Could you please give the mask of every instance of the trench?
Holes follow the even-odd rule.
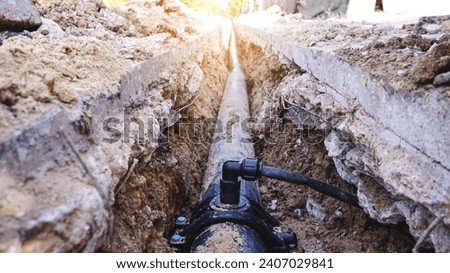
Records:
[[[36,1],[42,16],[48,19],[39,31],[0,35],[1,72],[0,101],[0,192],[0,252],[175,252],[168,242],[176,229],[175,220],[178,215],[190,216],[198,206],[208,166],[216,121],[228,75],[231,69],[219,18],[198,18],[147,1],[144,8],[133,2],[126,8],[106,9],[97,1]],[[448,113],[448,60],[440,64],[439,59],[449,52],[448,17],[424,17],[416,25],[403,25],[401,30],[366,24],[355,26],[325,21],[304,21],[293,15],[267,14],[263,25],[248,23],[246,18],[236,18],[237,43],[241,64],[246,76],[251,122],[246,124],[251,130],[255,155],[265,164],[304,174],[358,195],[362,211],[307,188],[265,178],[258,180],[262,207],[280,222],[283,230],[292,229],[298,234],[298,252],[409,252],[420,237],[421,251],[449,252],[448,185],[446,117]],[[363,52],[347,47],[347,41],[361,45]],[[104,124],[107,120],[120,120],[115,129]],[[340,76],[334,69],[343,69]]]
[[[174,230],[174,220],[177,215],[190,215],[197,204],[202,190],[202,180],[207,164],[215,122],[228,72],[225,69],[228,54],[222,54],[219,59],[208,59],[200,65],[205,74],[205,81],[200,94],[192,104],[181,112],[182,119],[172,126],[165,129],[158,141],[158,148],[153,152],[151,161],[136,166],[127,183],[117,196],[114,206],[115,224],[112,250],[119,252],[174,252],[167,242]],[[238,49],[247,78],[251,116],[253,120],[253,141],[256,156],[266,164],[293,171],[324,181],[355,194],[357,189],[346,182],[339,176],[323,142],[328,131],[314,126],[314,116],[305,115],[301,107],[289,102],[276,87],[285,79],[305,72],[301,68],[270,52],[266,52],[258,46],[238,39]],[[404,222],[394,225],[381,224],[371,218],[361,210],[326,196],[304,186],[292,185],[266,178],[259,180],[262,204],[280,223],[283,230],[291,229],[298,235],[298,252],[410,252],[415,242]],[[299,125],[294,116],[298,112],[307,122]],[[222,248],[221,252],[236,251],[235,248]],[[222,67],[219,77],[216,65]],[[226,226],[221,227],[226,231]]]

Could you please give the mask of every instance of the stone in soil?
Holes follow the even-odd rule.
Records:
[[[12,31],[35,30],[42,24],[39,14],[33,4],[31,0],[11,0],[7,1],[0,1],[0,31]]]

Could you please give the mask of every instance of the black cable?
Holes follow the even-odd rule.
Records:
[[[284,181],[295,184],[299,184],[308,186],[322,193],[356,207],[360,207],[358,203],[358,198],[354,195],[342,190],[339,188],[297,173],[292,172],[260,164],[260,175]]]

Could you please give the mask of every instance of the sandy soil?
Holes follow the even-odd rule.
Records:
[[[101,93],[110,94],[115,91],[121,75],[136,63],[160,54],[196,35],[196,29],[203,27],[201,22],[186,15],[180,11],[176,13],[167,13],[153,1],[133,1],[128,5],[109,9],[104,6],[100,0],[83,1],[79,0],[36,0],[36,4],[41,16],[53,20],[60,26],[44,27],[33,33],[24,32],[20,35],[4,40],[0,50],[0,115],[0,128],[21,123],[31,114],[41,113],[47,104],[63,104],[66,108],[80,103],[83,97],[93,97]]]
[[[90,0],[86,1],[74,0],[35,0],[36,4],[41,16],[53,20],[59,24],[63,30],[70,34],[77,36],[94,36],[100,39],[110,39],[116,36],[125,37],[135,37],[140,38],[159,33],[168,33],[175,38],[181,38],[187,34],[191,34],[196,32],[195,28],[200,26],[200,22],[188,16],[180,11],[169,13],[164,12],[164,8],[158,4],[162,1],[150,0],[132,0],[126,5],[108,8],[102,3],[102,0]]]
[[[82,113],[86,102],[99,96],[116,97],[122,75],[143,61],[150,60],[211,30],[212,24],[203,22],[179,10],[172,12],[166,11],[155,1],[133,1],[128,5],[108,9],[98,0],[35,0],[41,16],[52,20],[36,32],[19,34],[1,41],[0,56],[0,137],[14,132],[15,128],[27,123],[34,116],[39,116],[48,108],[57,105],[76,115]],[[112,245],[109,236],[105,236],[97,245],[98,251],[133,252],[170,252],[167,242],[167,234],[174,218],[183,208],[187,210],[198,200],[204,166],[209,150],[209,132],[200,132],[194,128],[174,127],[167,130],[168,123],[162,122],[164,131],[156,145],[150,147],[135,145],[111,145],[103,148],[111,158],[103,159],[101,164],[110,163],[114,180],[118,180],[119,184],[112,199],[115,222]],[[180,65],[175,75],[169,75],[164,83],[159,83],[161,99],[150,103],[158,103],[149,110],[147,105],[138,105],[130,111],[147,113],[164,109],[171,112],[172,116],[185,122],[214,119],[219,105],[227,71],[224,53],[218,40],[208,50],[190,58]],[[131,150],[131,154],[116,154]],[[127,162],[129,174],[125,173]],[[86,157],[93,154],[81,154]]]
[[[31,114],[41,112],[45,105],[62,103],[71,106],[84,97],[94,96],[114,89],[122,73],[131,66],[132,62],[123,58],[118,51],[110,43],[92,38],[71,36],[62,40],[49,41],[45,38],[32,39],[24,37],[17,37],[7,40],[0,48],[1,67],[0,71],[0,103],[2,117],[0,126],[4,128],[9,125],[19,124]]]

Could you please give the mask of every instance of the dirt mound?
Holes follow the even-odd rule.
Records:
[[[101,0],[91,0],[87,1],[77,0],[35,0],[36,4],[41,16],[52,20],[59,24],[64,31],[69,34],[86,36],[90,35],[102,39],[107,39],[114,36],[127,37],[143,37],[154,34],[161,33],[168,33],[174,37],[181,38],[185,33],[190,33],[195,32],[197,21],[180,11],[166,13],[163,7],[159,5],[159,1],[134,0],[124,5],[110,8],[106,7]]]
[[[239,18],[239,22],[262,29],[268,34],[273,34],[300,47],[322,50],[332,52],[353,64],[360,66],[366,71],[382,81],[387,82],[395,88],[402,90],[425,90],[438,87],[443,94],[449,94],[449,82],[438,80],[438,86],[432,84],[436,76],[449,71],[448,51],[447,49],[450,35],[448,25],[450,21],[450,16],[443,16],[423,17],[415,24],[395,24],[383,22],[378,23],[360,22],[350,22],[342,20],[303,20],[299,14],[285,15],[281,14],[269,15],[254,14]]]
[[[450,44],[447,40],[447,36],[443,36],[439,39],[431,38],[425,38],[416,34],[410,34],[404,37],[392,37],[387,42],[377,41],[372,41],[370,44],[359,50],[347,49],[340,50],[338,54],[344,56],[350,60],[360,64],[365,68],[370,70],[370,73],[379,78],[383,78],[392,83],[398,88],[406,90],[410,90],[423,89],[418,87],[426,84],[431,84],[438,75],[450,71]],[[435,85],[448,85],[450,82],[446,81]],[[449,95],[450,89],[443,93]],[[429,85],[424,88],[426,89],[434,87]]]
[[[44,104],[63,103],[69,105],[80,103],[83,97],[91,97],[103,93],[107,94],[114,90],[122,75],[137,62],[146,60],[173,47],[193,34],[194,28],[202,24],[180,12],[171,15],[153,1],[132,1],[127,5],[109,9],[104,6],[101,0],[92,0],[88,1],[76,0],[63,1],[59,0],[36,0],[36,5],[42,16],[55,22],[66,32],[54,39],[45,27],[35,32],[4,40],[4,44],[0,48],[0,54],[2,61],[0,65],[0,106],[1,126],[21,123],[29,114],[40,113]]]

